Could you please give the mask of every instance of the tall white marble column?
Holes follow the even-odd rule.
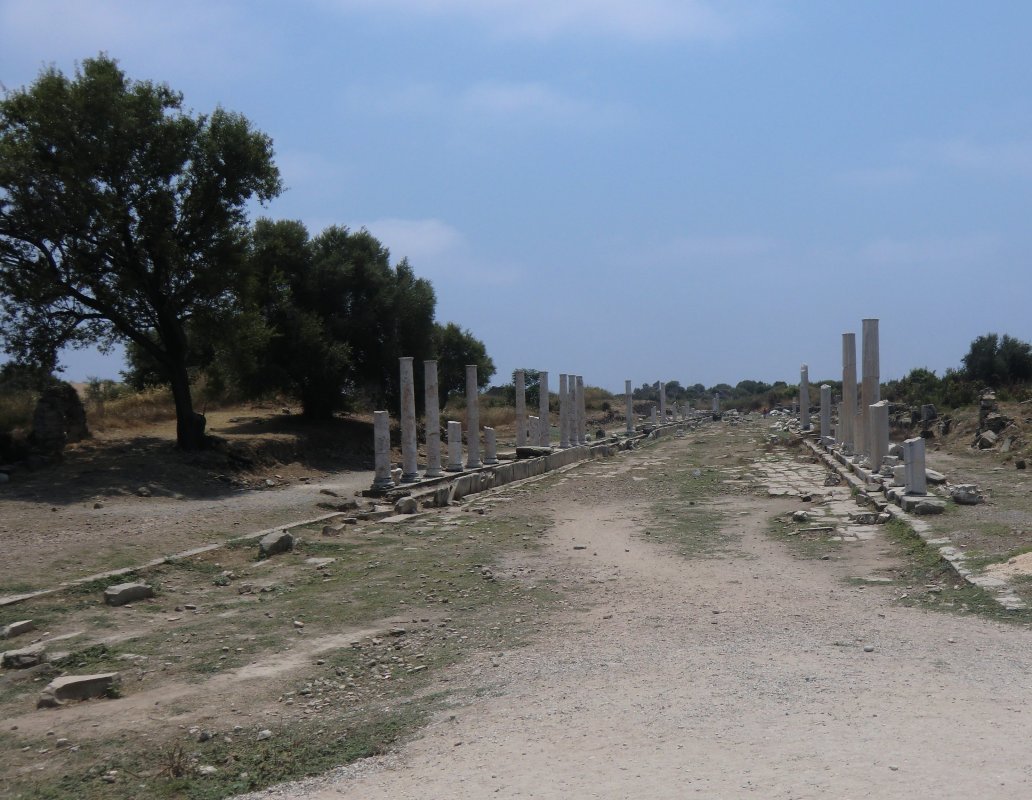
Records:
[[[633,400],[632,383],[629,379],[625,381],[626,422],[626,434],[633,434],[635,431],[635,420],[633,408]]]
[[[499,463],[497,456],[497,452],[496,433],[494,428],[485,426],[483,429],[484,436],[485,452],[484,465],[494,465]]]
[[[466,365],[466,399],[467,413],[466,417],[467,439],[467,469],[474,469],[481,466],[480,452],[479,399],[479,387],[477,377],[477,365]]]
[[[888,401],[880,401],[873,404],[870,408],[868,437],[871,443],[870,464],[872,471],[876,472],[880,470],[884,457],[888,454],[889,434]]]
[[[832,398],[831,397],[832,391],[830,385],[824,384],[820,388],[820,433],[822,444],[826,445],[831,435]]]
[[[571,409],[570,394],[568,384],[568,375],[564,373],[560,373],[559,380],[559,393],[560,409],[559,413],[560,433],[560,447],[564,449],[570,447]]]
[[[871,457],[874,444],[871,438],[873,429],[870,408],[880,400],[880,365],[879,342],[879,319],[863,319],[862,324],[862,366],[861,409],[864,415],[864,452]],[[877,469],[880,465],[880,461],[876,463],[872,461],[872,465]]]
[[[448,462],[445,469],[449,472],[459,472],[463,470],[462,459],[462,426],[460,422],[456,421],[448,421],[447,426],[448,448]]]
[[[919,436],[903,441],[905,488],[906,494],[914,494],[923,495],[927,494],[926,451],[925,440]]]
[[[808,375],[808,365],[801,365],[799,392],[799,400],[800,426],[803,431],[807,431],[811,430],[810,411],[809,384]]]
[[[712,414],[720,414],[720,396],[719,392],[714,392],[712,399]]]
[[[855,440],[854,423],[857,407],[856,343],[854,333],[842,333],[842,401],[839,412],[839,430],[844,452],[848,455],[853,453],[857,446]]]
[[[402,469],[401,482],[413,482],[419,480],[418,469],[418,452],[415,405],[413,357],[400,357],[401,423]]]
[[[426,435],[427,465],[424,477],[429,478],[439,477],[442,473],[441,462],[439,392],[439,386],[437,364],[437,360],[426,360],[424,364],[425,422]]]
[[[540,440],[540,436],[539,425],[540,421],[538,417],[532,415],[528,417],[528,440],[536,445]]]
[[[541,371],[539,374],[539,434],[538,444],[545,447],[550,446],[550,424],[548,376],[548,371]]]
[[[576,375],[576,387],[577,401],[576,405],[577,413],[577,440],[579,444],[583,445],[587,444],[586,429],[586,411],[584,387],[584,380],[582,375]]]
[[[663,425],[667,422],[666,393],[666,383],[660,380],[659,385],[659,410],[660,420]]]
[[[527,444],[526,394],[525,385],[525,371],[521,369],[515,372],[514,380],[515,386],[516,424],[516,446],[524,446]]]
[[[374,411],[374,479],[372,489],[387,489],[395,485],[391,475],[391,463],[390,428],[389,415],[387,411]]]
[[[658,408],[653,404],[650,409],[650,421],[653,426],[658,425]]]

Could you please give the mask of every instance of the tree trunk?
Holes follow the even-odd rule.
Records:
[[[177,425],[177,445],[181,450],[192,451],[203,449],[205,445],[205,430],[206,420],[204,416],[198,413],[194,412],[188,374],[185,364],[181,358],[178,363],[170,369],[171,386],[176,409]]]

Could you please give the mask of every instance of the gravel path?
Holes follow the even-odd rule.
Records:
[[[732,550],[710,558],[683,558],[639,535],[649,512],[635,486],[576,471],[552,491],[550,508],[556,521],[545,556],[560,578],[585,587],[582,607],[564,612],[528,647],[495,657],[491,692],[443,715],[394,756],[362,763],[319,780],[259,793],[312,800],[519,797],[546,798],[743,798],[1020,798],[1032,796],[1032,765],[1026,756],[1032,733],[1032,632],[1014,626],[893,606],[889,588],[847,582],[848,578],[890,561],[878,536],[845,544],[840,558],[801,561],[765,533],[770,514],[795,509],[794,500],[733,495],[722,502],[726,521],[740,539]],[[690,452],[687,440],[673,440],[655,449],[676,463]],[[640,465],[651,456],[634,454]]]

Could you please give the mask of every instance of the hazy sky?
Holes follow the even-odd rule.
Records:
[[[485,341],[503,383],[518,365],[584,375],[588,383],[622,391],[623,381],[735,382],[745,378],[796,381],[803,361],[814,379],[840,374],[841,332],[859,331],[862,317],[881,318],[882,379],[900,377],[914,366],[955,367],[972,339],[990,330],[1032,340],[1032,212],[1032,2],[672,0],[192,0],[0,0],[0,82],[10,89],[31,82],[46,63],[71,73],[77,61],[106,50],[133,78],[161,80],[185,93],[187,106],[202,113],[219,105],[241,112],[272,137],[287,191],[260,214],[303,220],[314,234],[334,223],[367,228],[436,287],[439,321],[455,321]],[[66,376],[115,375],[121,365],[71,353]]]

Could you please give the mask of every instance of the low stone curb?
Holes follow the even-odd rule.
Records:
[[[1005,580],[978,573],[966,566],[966,555],[947,538],[933,535],[930,524],[904,511],[893,503],[887,502],[886,511],[896,519],[908,525],[922,540],[927,546],[936,548],[940,557],[949,564],[957,576],[969,584],[987,591],[998,605],[1008,611],[1024,610],[1028,606]],[[827,466],[843,477],[850,486],[860,491],[866,491],[866,485],[864,481],[815,442],[805,439],[804,443]]]

